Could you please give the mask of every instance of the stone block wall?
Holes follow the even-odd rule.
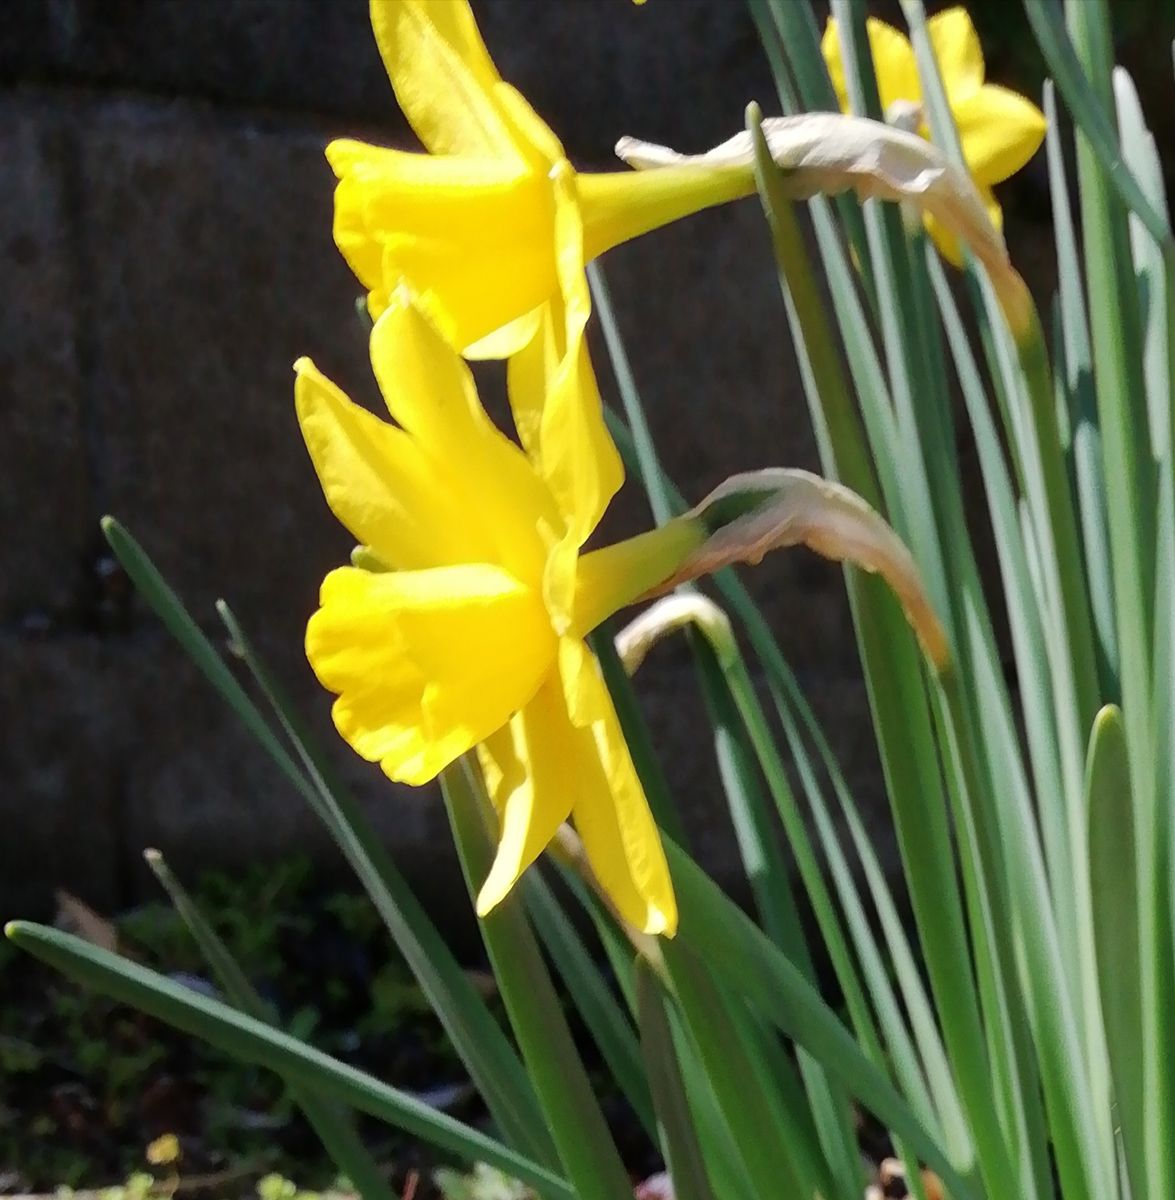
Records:
[[[111,511],[133,532],[211,632],[216,597],[225,596],[328,745],[421,891],[464,911],[443,814],[432,792],[395,788],[333,737],[328,703],[303,661],[300,636],[323,573],[346,556],[350,541],[327,514],[293,419],[291,362],[307,353],[357,398],[378,402],[353,304],[358,288],[330,242],[332,179],[321,154],[328,138],[349,133],[410,146],[370,37],[362,0],[6,0],[0,23],[0,372],[0,522],[0,916],[44,914],[60,886],[107,910],[150,892],[139,852],[158,845],[182,874],[307,849],[331,872],[340,869],[313,818],[128,588],[98,537],[97,518]],[[770,464],[814,466],[815,455],[760,215],[751,200],[617,250],[605,263],[636,371],[668,467],[688,495],[698,497],[732,471]],[[769,101],[771,85],[744,7],[738,0],[657,0],[641,10],[619,0],[474,0],[498,64],[560,132],[579,166],[602,168],[622,132],[701,150],[739,129],[746,100]],[[802,674],[883,834],[881,792],[839,570],[800,551],[768,561],[752,580],[788,655]],[[658,649],[640,676],[640,691],[707,863],[729,877],[736,859],[687,653],[677,646]],[[633,483],[609,519],[614,535],[641,529],[649,515]],[[479,371],[490,394],[501,395],[500,372]]]

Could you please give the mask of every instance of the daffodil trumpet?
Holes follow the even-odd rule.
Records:
[[[582,549],[622,479],[618,456],[602,424],[599,399],[585,353],[524,364],[509,377],[514,412],[542,417],[517,446],[490,422],[477,395],[469,369],[404,289],[399,289],[372,330],[370,358],[394,426],[353,403],[304,359],[296,365],[296,404],[300,425],[329,505],[363,547],[352,563],[329,572],[305,636],[308,659],[323,685],[336,696],[332,712],[338,730],[357,752],[400,782],[422,785],[470,750],[477,754],[501,829],[496,857],[477,899],[481,915],[498,905],[567,819],[572,819],[598,882],[627,922],[645,933],[672,935],[678,916],[661,843],[598,665],[583,639],[605,618],[639,598],[740,559],[756,560],[774,546],[802,543],[882,572],[898,590],[936,664],[946,658],[941,635],[923,631],[928,607],[908,555],[880,517],[844,489],[802,472],[762,472],[730,481],[690,513],[637,537],[587,553]],[[547,329],[541,343],[559,345],[559,330]]]
[[[685,166],[655,177],[623,172],[578,174],[571,168],[560,141],[516,90],[501,79],[483,43],[467,0],[371,0],[371,19],[378,46],[400,106],[428,153],[407,152],[344,139],[327,146],[327,158],[337,177],[334,231],[337,245],[368,292],[369,312],[378,318],[398,283],[406,280],[424,310],[451,343],[471,358],[507,358],[529,343],[538,332],[543,306],[561,297],[562,261],[579,253],[588,261],[618,244],[697,211],[752,193],[755,184],[750,170]],[[582,234],[580,248],[572,248],[557,214],[559,188],[577,208]]]

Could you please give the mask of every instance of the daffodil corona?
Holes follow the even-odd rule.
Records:
[[[346,398],[305,359],[297,363],[296,404],[301,428],[331,509],[365,548],[363,560],[375,569],[343,566],[327,575],[306,636],[308,658],[323,685],[337,695],[332,711],[338,730],[356,751],[397,780],[421,785],[476,746],[501,825],[498,856],[477,900],[480,915],[495,907],[569,817],[573,820],[595,874],[623,918],[645,932],[672,935],[677,924],[675,901],[660,841],[595,658],[582,639],[600,620],[665,578],[704,535],[695,523],[678,522],[630,542],[581,556],[581,548],[622,479],[616,452],[603,428],[589,365],[580,353],[532,361],[510,375],[515,411],[539,415],[523,451],[492,425],[480,403],[467,367],[402,288],[392,294],[370,338],[373,368],[396,426],[383,422]],[[542,342],[566,351],[565,331],[547,328]]]
[[[568,164],[562,145],[518,91],[501,79],[481,39],[467,0],[369,0],[373,30],[400,106],[429,154],[405,152],[348,140],[331,143],[326,154],[337,177],[334,238],[366,289],[373,317],[387,305],[390,291],[405,279],[440,331],[469,357],[508,357],[528,343],[538,329],[541,306],[558,294],[557,259],[567,252],[555,220],[557,180],[579,208],[584,254],[589,260],[620,243],[692,212],[750,193],[755,188],[750,170],[686,167],[668,172],[576,174]]]
[[[985,80],[985,63],[977,34],[965,8],[955,6],[928,19],[927,31],[937,60],[950,109],[957,125],[966,164],[980,190],[994,227],[1002,228],[1002,211],[991,187],[1015,174],[1034,156],[1043,139],[1047,124],[1041,111],[1026,98]],[[904,34],[876,18],[868,18],[867,31],[882,108],[888,121],[928,137],[920,82],[913,49]],[[821,45],[842,110],[851,111],[838,28],[835,19],[829,20]],[[958,265],[962,262],[958,239],[931,216],[925,218],[927,229],[946,258]]]

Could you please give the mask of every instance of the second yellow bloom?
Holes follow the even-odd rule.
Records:
[[[584,256],[588,261],[617,244],[700,209],[751,193],[755,186],[749,170],[690,168],[647,174],[628,172],[576,174],[568,163],[561,143],[517,90],[501,79],[482,41],[467,0],[369,0],[373,30],[400,106],[429,154],[381,148],[354,141],[335,141],[326,152],[339,181],[336,193],[335,238],[340,249],[367,290],[371,312],[377,317],[401,279],[408,282],[441,332],[469,357],[508,357],[528,343],[538,328],[541,307],[559,293],[558,257],[567,252],[556,224],[556,179],[579,208]]]
[[[955,6],[928,19],[927,32],[937,60],[950,109],[957,125],[966,164],[982,194],[995,228],[1002,228],[1002,211],[991,187],[1019,171],[1039,149],[1047,127],[1041,110],[1021,95],[986,81],[986,68],[978,35],[965,8]],[[924,137],[930,136],[922,105],[922,91],[913,49],[904,34],[876,18],[867,19],[867,32],[883,114]],[[850,106],[837,22],[829,19],[821,46],[841,108],[849,112]],[[944,255],[956,265],[962,264],[958,241],[931,218],[927,218],[926,226]]]

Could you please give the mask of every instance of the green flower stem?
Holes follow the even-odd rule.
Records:
[[[740,670],[745,679],[745,669],[726,615],[707,598],[699,594],[689,597],[689,625],[682,626],[679,617],[666,625],[667,631],[683,627],[692,650],[714,736],[718,764],[745,873],[749,880],[762,928],[812,982],[818,979],[794,899],[790,872],[760,780],[745,711],[750,711],[761,730],[767,728],[766,717],[753,687],[741,689],[741,697],[736,698]],[[842,1092],[832,1087],[823,1069],[803,1050],[798,1051],[799,1067],[824,1148],[842,1191],[859,1190],[859,1157],[848,1104]],[[647,730],[627,724],[622,713],[621,722],[626,736],[639,741],[647,737]],[[854,1014],[868,1021],[868,1011],[860,1006]],[[620,690],[632,691],[626,679]]]
[[[633,1190],[576,1050],[537,943],[525,915],[522,897],[510,896],[479,923],[501,996],[562,1163],[578,1200],[627,1200]],[[490,829],[490,803],[473,765],[462,760],[442,772],[441,783],[452,830],[471,897],[475,896],[493,861],[495,842]]]
[[[821,51],[820,34],[811,5],[786,0],[747,0],[773,74],[783,111],[789,116],[805,112],[838,111],[838,101]],[[879,311],[863,216],[856,197],[847,193],[833,199],[832,204],[860,267],[861,283],[873,313]],[[812,210],[827,209],[828,201],[822,195],[809,202]],[[788,65],[795,77],[795,88],[788,77]],[[834,224],[826,210],[829,227]]]
[[[758,815],[767,811],[745,728],[739,719],[724,672],[707,642],[691,633],[689,637],[695,669],[714,731],[715,751],[745,870],[755,894],[762,918],[771,934],[812,980],[815,976],[781,849]],[[686,506],[660,466],[600,264],[588,266],[593,296],[630,428],[619,427],[610,413],[606,415],[630,468],[635,467],[645,487],[656,520],[662,524],[672,521]],[[672,805],[629,679],[614,661],[615,649],[595,644],[627,738],[659,826],[682,846],[686,844],[672,832],[682,824]],[[844,1098],[831,1088],[825,1072],[802,1053],[799,1065],[821,1125],[822,1138],[841,1178],[850,1179],[856,1167],[856,1146]],[[719,572],[722,577],[736,578],[729,572]],[[690,592],[690,584],[678,590]]]
[[[631,1022],[581,938],[580,934],[538,871],[529,871],[519,883],[530,918],[541,938],[547,953],[560,976],[566,993],[571,996],[604,1059],[642,1126],[652,1139],[656,1139],[656,1123],[648,1080],[642,1066],[640,1049]]]

